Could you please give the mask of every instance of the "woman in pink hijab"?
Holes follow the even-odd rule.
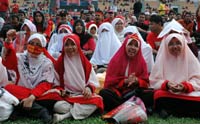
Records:
[[[177,33],[173,33],[165,37],[158,52],[155,64],[150,75],[150,87],[155,89],[154,99],[155,103],[155,107],[160,113],[161,117],[166,118],[170,114],[181,115],[187,116],[187,114],[192,114],[200,111],[200,106],[199,108],[200,100],[200,63],[188,47],[187,42],[184,36]]]

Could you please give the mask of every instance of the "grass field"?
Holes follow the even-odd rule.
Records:
[[[187,118],[178,118],[171,116],[166,119],[162,119],[158,117],[159,116],[155,114],[151,116],[149,116],[148,120],[149,121],[144,124],[200,124],[200,117],[199,119]],[[94,116],[87,119],[83,120],[65,120],[59,123],[60,124],[108,124],[107,122],[102,120],[100,116]],[[29,119],[22,119],[18,120],[13,122],[13,121],[2,122],[2,123],[0,121],[0,124],[42,124],[43,123],[39,120]]]

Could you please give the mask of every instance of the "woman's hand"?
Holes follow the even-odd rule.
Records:
[[[125,80],[125,83],[127,87],[134,86],[136,86],[138,83],[138,79],[135,75],[135,73],[130,74],[128,77],[129,78]]]
[[[35,99],[35,96],[34,95],[30,95],[29,97],[22,100],[21,103],[22,105],[23,103],[23,108],[30,110]]]
[[[11,29],[7,31],[9,32],[6,33],[7,38],[6,38],[5,42],[9,43],[13,42],[11,41],[16,37],[16,33],[17,34],[15,29]]]
[[[92,96],[92,92],[90,88],[88,87],[86,87],[83,92],[83,96],[86,98],[90,98]]]

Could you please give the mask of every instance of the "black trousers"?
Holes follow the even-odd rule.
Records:
[[[99,95],[102,96],[104,105],[104,109],[105,111],[109,111],[115,108],[124,102],[124,100],[116,94],[116,93],[109,89],[102,89],[101,91],[100,89]]]
[[[55,100],[41,100],[39,101],[34,101],[32,107],[30,109],[24,108],[23,108],[22,104],[20,104],[14,108],[14,110],[10,117],[11,120],[15,120],[20,117],[24,117],[41,119],[42,120],[44,124],[51,124],[52,122],[53,107],[56,102]]]
[[[170,114],[180,117],[198,117],[199,119],[200,113],[200,102],[196,101],[186,100],[181,99],[169,98],[165,97],[167,98],[160,98],[155,101],[155,105],[156,109],[158,112],[162,110],[164,110],[169,114]]]
[[[121,104],[126,101],[130,98],[135,95],[136,96],[141,98],[145,105],[148,111],[148,108],[152,108],[154,103],[152,102],[154,101],[153,98],[153,90],[143,89],[138,88],[138,89],[133,90],[133,91],[126,94],[121,97],[119,97],[116,93],[109,89],[102,89],[99,93],[99,95],[103,97],[104,107],[105,111],[109,111],[115,108]]]

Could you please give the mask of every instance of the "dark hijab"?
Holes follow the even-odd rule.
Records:
[[[87,43],[90,38],[92,38],[92,35],[88,34],[85,30],[85,25],[83,21],[79,19],[77,20],[76,20],[73,26],[73,33],[74,33],[78,35],[80,39],[80,43],[82,50],[83,48],[83,46]],[[78,23],[80,23],[82,27],[82,32],[81,33],[77,33],[75,29],[75,28]]]

